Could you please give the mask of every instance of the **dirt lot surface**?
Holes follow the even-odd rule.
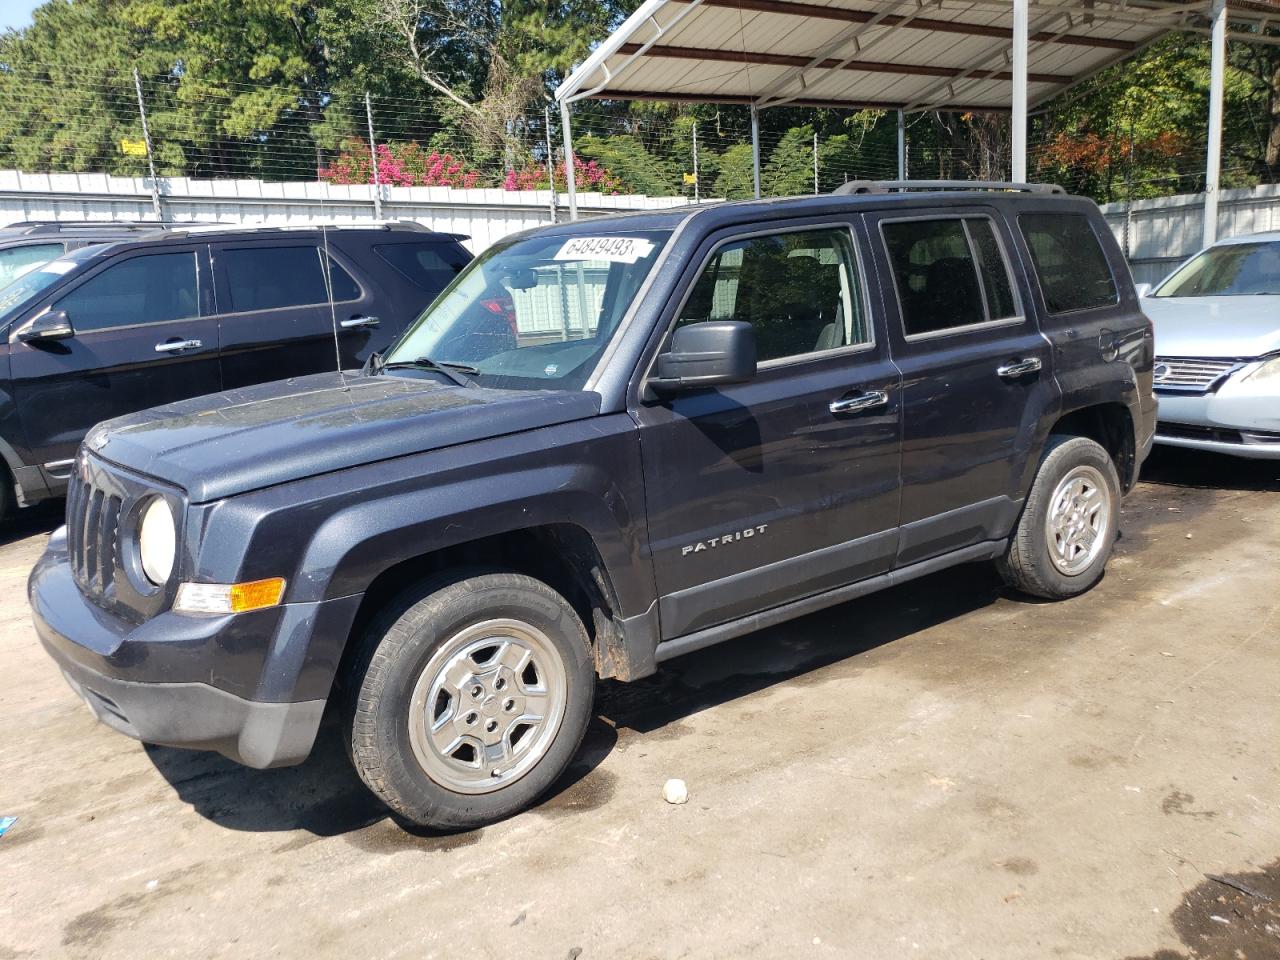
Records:
[[[1159,454],[1124,509],[1123,538],[1107,578],[1092,593],[1065,604],[1031,604],[1006,593],[983,565],[950,571],[670,663],[658,676],[634,685],[601,684],[598,711],[578,766],[541,808],[481,832],[419,837],[389,820],[351,774],[332,730],[306,766],[260,773],[214,757],[140,745],[95,724],[37,646],[24,597],[26,574],[59,516],[56,508],[25,516],[0,537],[0,814],[20,817],[0,843],[0,957],[552,958],[801,957],[1076,958],[1280,958],[1280,466]],[[692,801],[673,807],[660,799],[668,776],[687,780]]]

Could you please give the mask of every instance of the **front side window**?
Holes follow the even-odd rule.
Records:
[[[1154,296],[1171,297],[1280,295],[1280,241],[1223,244],[1204,251],[1184,265],[1159,287]]]
[[[25,274],[59,257],[65,251],[62,243],[45,243],[13,247],[0,251],[0,288],[3,288]]]
[[[410,369],[420,360],[459,364],[476,371],[472,376],[482,386],[515,389],[579,389],[586,382],[659,256],[670,231],[612,231],[599,235],[539,235],[495,245],[475,259],[413,324],[387,354],[385,369]]]
[[[230,301],[227,311],[234,313],[329,303],[329,291],[326,283],[321,250],[317,246],[301,245],[282,247],[259,246],[223,249],[215,255],[225,273]],[[330,258],[330,267],[333,301],[338,302],[354,300],[360,297],[359,287],[348,272]]]
[[[1118,301],[1117,289],[1103,249],[1087,217],[1081,214],[1030,214],[1019,217],[1019,224],[1030,251],[1047,309],[1052,314],[1112,305]]]
[[[113,264],[80,285],[53,305],[67,314],[73,328],[77,333],[143,323],[157,323],[199,316],[199,298],[195,252],[139,255]]]
[[[905,336],[911,337],[927,335],[989,322],[1010,319],[1018,315],[1007,263],[990,220],[985,217],[950,218],[884,222],[881,226],[897,293]]]
[[[759,361],[763,362],[871,342],[871,337],[848,230],[842,228],[769,234],[727,243],[717,249],[697,279],[677,321],[677,325],[713,320],[737,320],[753,324]]]

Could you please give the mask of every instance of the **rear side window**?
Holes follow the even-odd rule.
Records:
[[[698,278],[682,310],[678,325],[710,320],[734,320],[750,322],[754,328],[758,358],[761,362],[869,343],[871,339],[848,230],[833,229],[772,234],[727,243],[718,248]]]
[[[53,305],[67,314],[76,333],[142,323],[156,323],[195,317],[200,313],[195,252],[178,253],[142,255],[115,263],[80,285]]]
[[[314,246],[265,247],[226,248],[217,253],[218,260],[225,271],[230,301],[228,312],[242,312],[328,303],[329,298],[323,269],[322,252]],[[330,259],[331,277],[334,301],[354,300],[360,297],[359,287],[346,270]]]
[[[375,252],[406,278],[429,293],[435,294],[448,285],[467,263],[468,259],[464,253],[451,244],[435,243],[402,243],[374,245]]]
[[[984,217],[946,218],[883,222],[882,229],[900,306],[904,333],[911,338],[1018,316],[1007,263],[990,220]]]
[[[1019,217],[1020,228],[1030,250],[1047,309],[1052,314],[1112,305],[1118,301],[1117,289],[1103,249],[1087,217],[1080,214],[1030,214]]]

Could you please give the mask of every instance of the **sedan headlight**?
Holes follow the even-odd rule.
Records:
[[[1273,380],[1280,378],[1280,355],[1264,359],[1260,366],[1240,379],[1255,382]]]
[[[153,585],[162,586],[168,582],[173,573],[176,557],[176,523],[171,507],[165,498],[156,495],[144,508],[138,530],[138,558],[144,574]]]

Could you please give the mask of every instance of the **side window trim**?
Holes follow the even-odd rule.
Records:
[[[981,332],[991,329],[1027,323],[1028,316],[1018,285],[1014,280],[1008,246],[997,225],[997,217],[992,213],[984,210],[965,213],[935,213],[898,217],[879,217],[876,222],[882,248],[890,273],[890,281],[898,314],[898,325],[905,342],[912,343],[958,335]],[[912,334],[906,332],[906,318],[890,248],[883,229],[886,224],[909,222],[960,220],[982,303],[985,321]],[[1010,291],[1015,303],[1015,313],[1008,317],[991,319],[986,286],[980,270],[974,242],[966,221],[984,219],[990,223],[1010,285]]]
[[[846,234],[852,256],[851,269],[858,282],[863,315],[866,319],[867,340],[856,344],[848,344],[821,351],[812,351],[760,361],[757,370],[768,370],[810,362],[844,354],[854,354],[873,350],[877,346],[874,316],[869,295],[867,276],[857,233],[852,224],[845,220],[836,220],[758,229],[726,236],[716,241],[690,276],[690,280],[682,291],[676,307],[659,342],[658,350],[647,366],[644,379],[650,379],[658,355],[665,349],[698,282],[722,248],[728,245],[759,237],[776,236],[781,234],[829,231],[838,231]]]

